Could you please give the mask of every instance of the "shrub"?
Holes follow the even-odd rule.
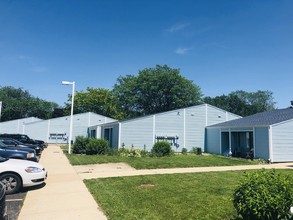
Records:
[[[89,155],[99,154],[100,155],[105,155],[109,152],[109,148],[108,141],[101,139],[89,138],[89,141],[86,146],[86,154]]]
[[[266,171],[264,169],[253,172],[245,172],[241,180],[234,193],[233,205],[236,209],[239,216],[244,219],[251,220],[251,219],[258,220],[266,220],[289,219],[290,217],[289,211],[291,205],[293,205],[293,188],[292,180],[287,176],[279,174],[274,170]]]
[[[202,148],[198,147],[196,149],[196,154],[198,155],[202,155]]]
[[[160,141],[160,142],[155,143],[151,151],[152,155],[155,156],[159,157],[166,156],[170,156],[172,152],[170,143],[164,141]]]
[[[188,153],[187,148],[182,148],[181,154],[182,152],[183,155],[187,155],[187,151]]]
[[[133,148],[129,149],[122,147],[124,148],[120,148],[118,151],[118,155],[124,157],[141,157],[141,150],[135,149]]]
[[[198,155],[202,155],[202,148],[200,147],[192,147],[192,150],[190,152]]]
[[[90,139],[82,136],[77,136],[74,143],[73,148],[73,153],[76,154],[85,154],[86,152],[86,145],[88,144],[89,140]]]
[[[146,145],[145,144],[143,150],[141,150],[140,154],[141,152],[141,157],[146,157],[150,156],[150,151],[149,153],[146,149]]]
[[[108,148],[107,153],[108,156],[118,156],[119,154],[118,149],[116,148]]]

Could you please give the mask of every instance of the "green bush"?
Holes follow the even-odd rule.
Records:
[[[267,220],[288,219],[292,218],[289,213],[290,208],[293,204],[293,188],[292,179],[289,178],[289,176],[282,175],[278,173],[274,170],[266,171],[264,169],[253,172],[245,172],[241,180],[234,193],[234,197],[233,202],[239,216],[240,217],[247,220]]]
[[[202,155],[202,148],[200,147],[192,147],[192,150],[189,152],[192,153],[199,155]]]
[[[160,142],[155,143],[151,151],[152,155],[158,157],[166,156],[170,156],[172,152],[170,143],[164,141],[160,141]]]
[[[73,148],[73,153],[76,154],[85,154],[86,152],[86,146],[89,142],[89,138],[88,138],[81,136],[77,136],[74,143]]]
[[[141,153],[140,151],[141,155],[141,157],[149,157],[150,156],[150,152],[146,150],[146,146],[145,144],[142,151],[141,149]]]
[[[116,148],[109,148],[107,151],[107,155],[110,156],[118,156],[119,154],[118,149]]]
[[[187,148],[182,148],[181,154],[182,152],[183,155],[187,155],[187,151],[188,153]]]
[[[196,150],[196,154],[198,155],[202,155],[202,148],[201,147],[197,147]]]
[[[97,154],[101,155],[105,155],[109,152],[109,148],[108,141],[101,139],[89,138],[89,141],[86,146],[86,154],[89,155],[93,155]]]

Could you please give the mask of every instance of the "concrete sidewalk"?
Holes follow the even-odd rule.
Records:
[[[124,163],[111,163],[107,164],[100,164],[90,165],[74,166],[74,168],[80,177],[82,179],[103,178],[123,176],[127,176],[150,175],[161,174],[184,173],[207,172],[220,171],[244,170],[265,169],[293,169],[293,163],[280,163],[272,164],[250,165],[227,166],[207,167],[202,167],[180,168],[156,169],[151,169],[137,170]]]
[[[28,192],[19,216],[17,220],[62,220],[66,219],[75,220],[85,219],[90,220],[105,220],[107,219],[96,203],[84,184],[73,168],[69,163],[59,146],[55,145],[50,145],[43,151],[40,163],[48,170],[48,177],[46,181],[46,185],[42,188],[31,191]]]

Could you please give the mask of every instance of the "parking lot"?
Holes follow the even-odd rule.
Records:
[[[18,217],[22,206],[27,193],[29,191],[33,190],[37,190],[45,186],[45,184],[40,184],[42,185],[32,187],[28,187],[24,189],[23,189],[18,193],[10,195],[6,195],[6,200],[7,212],[9,219],[10,220],[17,220]]]
[[[9,217],[9,220],[16,220],[19,214],[21,207],[23,203],[23,201],[26,195],[26,191],[24,191],[19,193],[10,195],[6,195],[6,199],[7,213]]]

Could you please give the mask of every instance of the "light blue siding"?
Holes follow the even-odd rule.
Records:
[[[101,124],[106,123],[118,121],[112,118],[106,117],[102,115],[97,114],[90,112],[87,113],[84,114],[89,114],[88,119],[88,127]]]
[[[37,123],[28,124],[24,126],[24,133],[30,137],[30,138],[35,139],[42,140],[47,142],[48,126],[48,122],[47,120],[45,121],[41,121]]]
[[[67,143],[69,132],[70,120],[70,116],[61,117],[47,120],[35,119],[29,119],[31,120],[24,119],[7,122],[7,133],[20,133],[27,134],[30,138],[37,139],[45,141],[49,143]],[[88,128],[89,126],[103,123],[108,122],[115,121],[114,119],[110,118],[100,115],[94,113],[88,112],[89,113],[74,114],[73,118],[72,138],[74,141],[76,136],[83,136],[88,137]],[[21,133],[19,130],[19,124],[21,124]],[[62,137],[58,135],[63,135]],[[58,138],[54,137],[58,136]]]
[[[254,146],[255,154],[255,158],[261,158],[267,160],[270,158],[269,153],[269,132],[268,127],[264,127],[262,128],[255,128],[255,132],[254,136],[255,140],[255,148]]]
[[[251,127],[241,127],[237,128],[230,128],[230,131],[233,132],[242,132],[253,131],[253,128]]]
[[[101,127],[104,128],[101,131],[101,138],[108,140],[109,144],[110,147],[113,148],[118,148],[119,142],[118,144],[119,138],[119,123],[114,123],[112,124],[107,125]],[[111,129],[112,130],[111,132],[111,136],[109,141],[105,136],[105,130],[107,129]]]
[[[241,118],[240,116],[230,113],[227,113],[227,121],[233,120]]]
[[[3,122],[0,123],[0,133],[13,133],[17,134],[18,133],[20,134],[24,134],[24,125],[25,123],[29,123],[38,121],[42,121],[43,120],[35,117],[30,117],[28,118],[20,119]]]
[[[121,144],[123,143],[127,147],[133,146],[142,150],[145,145],[147,150],[150,150],[158,137],[165,138],[163,137],[174,138],[176,140],[167,140],[174,145],[172,145],[173,150],[181,152],[182,148],[184,147],[191,151],[193,147],[201,147],[204,151],[205,141],[205,126],[213,124],[223,122],[228,118],[240,117],[215,107],[205,104],[161,113],[153,115],[125,121],[121,121]]]
[[[288,122],[278,124],[273,126],[272,127],[272,154],[273,154],[272,158],[272,162],[282,162],[293,161],[293,121],[286,121]]]
[[[181,150],[184,146],[184,111],[185,110],[181,109],[180,110],[172,111],[169,112],[156,115],[155,126],[155,135],[157,136],[161,136],[178,137],[177,144],[179,145],[173,145],[172,147],[174,151],[181,151]]]
[[[206,144],[205,148],[206,152],[216,154],[221,154],[221,148],[220,150],[221,144],[221,135],[220,128],[207,128],[206,131]]]
[[[192,108],[187,108],[186,111],[186,137],[185,147],[189,150],[190,150],[194,147],[200,147],[204,150],[203,145],[204,147],[204,140],[206,120],[205,114],[206,116],[206,108],[204,107],[194,107]]]
[[[144,149],[144,145],[148,151],[152,148],[154,140],[153,129],[153,116],[146,116],[148,117],[144,117],[127,121],[121,122],[121,146],[122,144],[126,147],[124,148],[129,148],[133,145],[135,149]]]
[[[222,110],[218,110],[220,109],[214,107],[208,106],[207,109],[207,123],[206,125],[208,126],[216,124],[223,122],[227,121],[226,120],[226,112]]]

